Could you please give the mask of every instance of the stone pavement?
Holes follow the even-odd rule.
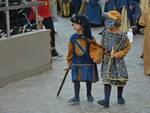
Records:
[[[143,60],[139,57],[142,52],[143,36],[139,35],[135,35],[133,47],[126,59],[130,79],[124,91],[124,96],[126,100],[126,104],[121,106],[117,104],[116,96],[117,92],[115,87],[113,88],[111,98],[111,108],[106,109],[99,105],[97,105],[96,101],[103,98],[103,86],[101,80],[97,83],[93,85],[93,94],[96,100],[92,103],[88,103],[86,99],[86,90],[84,82],[81,85],[81,103],[78,105],[69,105],[67,102],[68,99],[73,96],[73,85],[71,82],[69,75],[65,83],[62,91],[60,97],[56,97],[56,94],[65,72],[63,69],[67,67],[66,59],[67,47],[67,43],[71,34],[74,32],[69,19],[59,18],[59,22],[55,22],[55,26],[58,33],[56,40],[57,44],[57,48],[60,53],[63,54],[63,57],[58,59],[53,59],[53,70],[36,75],[36,76],[12,83],[0,89],[0,113],[150,113],[150,85],[148,85],[150,82],[150,77],[143,75]],[[94,35],[100,37],[96,34],[104,28],[93,28]],[[99,68],[100,73],[100,65]]]

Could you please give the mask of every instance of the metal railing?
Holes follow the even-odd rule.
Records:
[[[45,5],[45,2],[37,2],[37,0],[34,1],[36,2],[26,2],[26,0],[21,0],[21,4],[17,5],[15,5],[9,6],[9,0],[5,0],[5,6],[1,7],[0,6],[0,11],[4,11],[6,14],[6,25],[7,33],[7,37],[10,37],[10,12],[11,10],[15,10],[23,8],[28,8],[34,6],[36,7],[36,14],[35,12],[36,16],[36,20],[37,20],[37,16],[38,12],[37,7],[40,5]],[[37,23],[37,27],[38,25],[38,21],[36,21]]]

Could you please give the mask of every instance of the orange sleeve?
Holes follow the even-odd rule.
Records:
[[[131,48],[131,43],[128,43],[126,47],[126,49],[125,47],[122,51],[124,54],[123,58],[125,56],[126,56]]]
[[[116,58],[119,58],[120,59],[125,57],[128,53],[131,48],[131,43],[128,43],[126,47],[122,50],[119,51],[114,54],[115,59]]]
[[[67,57],[68,65],[70,66],[72,63],[73,50],[73,46],[71,42],[69,42],[68,49],[68,53]]]

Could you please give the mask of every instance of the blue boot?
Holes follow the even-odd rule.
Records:
[[[80,99],[75,97],[72,98],[67,101],[70,103],[79,103],[80,101]]]
[[[104,100],[100,100],[97,102],[100,106],[101,105],[105,107],[109,107],[110,96],[111,90],[111,85],[107,84],[105,85],[104,86],[105,99]]]
[[[118,104],[123,105],[121,104],[125,104],[125,101],[123,97],[122,96],[123,91],[123,87],[119,87],[117,88],[118,94]]]
[[[87,83],[86,81],[87,93],[87,100],[90,102],[94,101],[94,98],[91,93],[92,89],[92,83],[88,81]]]
[[[104,106],[105,107],[109,107],[109,102],[108,102],[105,100],[100,100],[96,102],[99,103],[97,104]]]
[[[121,104],[125,104],[125,101],[123,97],[118,97],[118,104],[123,105]]]
[[[88,95],[87,98],[88,101],[90,102],[94,101],[94,97],[92,95]]]
[[[80,101],[79,93],[80,91],[80,82],[78,81],[74,81],[74,90],[75,96],[67,101],[70,103],[79,103]]]

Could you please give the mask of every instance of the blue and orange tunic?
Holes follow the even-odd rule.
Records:
[[[79,35],[76,33],[71,36],[68,48],[68,58],[67,56],[68,64],[71,66],[72,72],[71,71],[72,77],[72,81],[76,81],[77,80],[81,82],[85,82],[88,81],[93,82],[97,82],[99,80],[98,77],[98,73],[96,64],[91,60],[89,53],[89,47],[90,47],[89,43],[86,38],[82,35]],[[80,44],[84,50],[83,52],[79,46]]]

